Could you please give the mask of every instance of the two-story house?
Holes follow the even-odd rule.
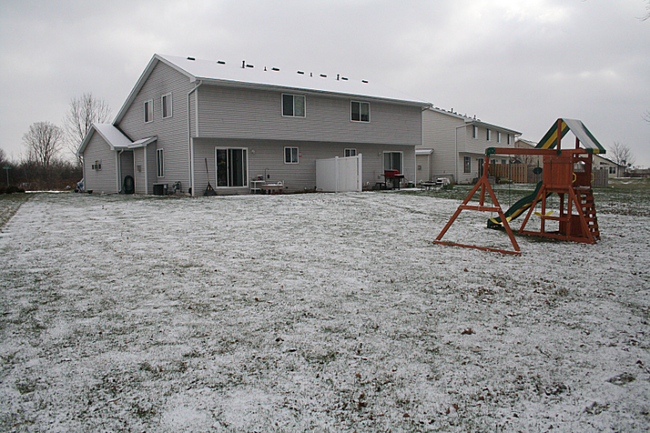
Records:
[[[86,189],[106,193],[131,192],[151,194],[157,186],[163,185],[200,196],[209,184],[220,194],[250,193],[252,180],[261,178],[268,182],[283,181],[288,192],[312,190],[316,187],[316,159],[363,155],[363,185],[370,186],[383,179],[384,169],[398,169],[409,181],[415,178],[415,147],[422,144],[422,111],[431,105],[374,83],[345,77],[298,70],[281,70],[271,65],[238,64],[162,55],[154,55],[112,123],[93,126],[80,147]]]
[[[434,107],[423,110],[423,137],[422,144],[416,148],[417,155],[416,180],[420,181],[433,180],[440,177],[447,177],[453,183],[469,183],[482,175],[483,164],[486,148],[493,147],[513,147],[515,140],[521,133],[510,129],[483,122],[479,119],[467,117],[454,112]],[[495,159],[496,163],[509,163],[507,158]]]

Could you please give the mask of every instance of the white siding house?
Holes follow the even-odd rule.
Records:
[[[607,170],[609,178],[619,178],[625,176],[626,168],[623,164],[618,164],[611,160],[600,155],[595,154],[593,162],[593,169]]]
[[[422,145],[415,148],[418,155],[418,181],[433,180],[439,177],[448,177],[452,183],[470,183],[480,176],[486,149],[490,147],[514,147],[515,140],[521,133],[510,129],[483,122],[479,119],[467,117],[451,111],[430,107],[422,112],[423,132]],[[432,151],[428,154],[428,167],[424,157],[426,150]],[[501,163],[500,158],[496,163]]]
[[[136,193],[150,194],[159,186],[176,187],[193,195],[201,195],[209,182],[219,194],[241,194],[250,192],[251,180],[260,177],[269,182],[284,181],[285,189],[291,192],[313,190],[316,185],[316,159],[347,156],[351,153],[363,155],[363,184],[369,187],[382,180],[385,168],[396,168],[412,182],[416,175],[415,148],[422,144],[422,110],[431,105],[376,84],[339,75],[333,76],[305,71],[283,70],[269,66],[201,60],[189,57],[154,55],[111,125],[94,125],[78,151],[83,157],[86,189],[111,193],[122,192],[128,176],[134,181]],[[101,174],[95,170],[94,163],[97,159],[113,161],[103,165]]]

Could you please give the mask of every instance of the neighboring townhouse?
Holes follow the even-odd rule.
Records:
[[[609,178],[617,178],[624,177],[626,172],[626,165],[618,164],[603,156],[595,154],[594,156],[593,167],[594,170],[598,169],[601,170],[607,170]]]
[[[516,155],[516,162],[519,163],[525,164],[528,166],[543,167],[543,158],[538,155]],[[529,140],[524,139],[520,137],[515,140],[515,148],[532,149],[536,148],[537,143]]]
[[[372,187],[383,180],[384,169],[396,169],[412,182],[415,178],[415,147],[422,144],[422,112],[429,104],[365,80],[354,80],[339,74],[329,75],[306,71],[284,70],[268,65],[237,64],[154,54],[112,124],[93,125],[78,151],[83,156],[85,189],[108,193],[131,192],[146,194],[172,189],[201,196],[209,183],[220,194],[243,194],[251,192],[259,180],[270,182],[284,181],[284,191],[292,192],[314,190],[316,186],[316,160],[362,154],[363,186]]]
[[[452,183],[471,183],[482,175],[485,149],[491,147],[513,147],[516,139],[521,133],[510,129],[486,123],[478,119],[464,116],[452,111],[448,111],[435,107],[430,107],[422,112],[423,132],[422,145],[416,148],[417,160],[417,182],[432,180],[441,177],[448,177]],[[507,164],[510,160],[501,157],[493,160],[498,164]]]

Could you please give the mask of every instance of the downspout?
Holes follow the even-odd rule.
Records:
[[[187,95],[187,115],[188,137],[189,173],[189,181],[192,194],[190,195],[195,196],[194,177],[194,153],[192,137],[191,131],[190,98],[191,94],[195,92],[202,84],[202,80],[197,83],[199,84],[195,84],[194,88],[189,91]],[[197,120],[198,118],[198,108],[197,110]],[[197,134],[198,132],[198,123],[197,125]]]

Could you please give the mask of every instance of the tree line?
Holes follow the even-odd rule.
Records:
[[[74,189],[83,176],[82,165],[82,160],[77,151],[93,123],[103,123],[108,121],[111,114],[111,110],[106,102],[93,96],[92,93],[85,93],[80,97],[75,97],[70,102],[70,107],[63,121],[62,127],[46,121],[32,123],[22,139],[26,152],[20,161],[10,161],[4,150],[0,148],[0,167],[4,172],[0,182],[0,193],[10,192],[42,190],[65,190]],[[65,149],[73,155],[73,159],[66,158]]]

